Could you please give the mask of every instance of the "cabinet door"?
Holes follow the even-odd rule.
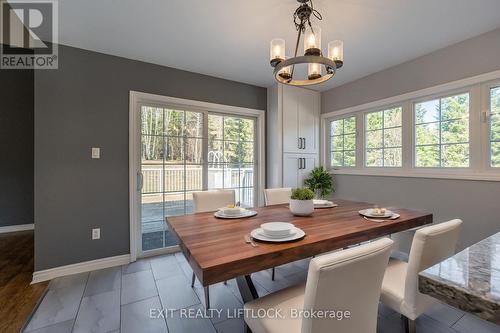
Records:
[[[308,177],[313,169],[314,168],[318,166],[318,159],[317,155],[302,155],[301,158],[303,158],[302,169],[299,170],[298,179],[298,183],[300,187],[304,186],[304,179]]]
[[[319,113],[319,100],[318,93],[310,90],[301,89],[299,93],[300,97],[298,100],[298,136],[303,139],[306,148],[299,150],[303,153],[318,153]]]
[[[288,153],[299,152],[298,135],[298,101],[300,89],[292,87],[287,86],[282,87],[283,114],[282,112],[283,126],[283,151]]]
[[[297,154],[283,154],[283,187],[290,187],[295,188],[299,186],[299,181],[298,183],[299,175],[299,159]]]

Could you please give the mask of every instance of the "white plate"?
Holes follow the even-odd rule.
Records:
[[[313,204],[316,205],[327,205],[332,203],[332,202],[328,200],[318,199],[313,199]]]
[[[273,237],[282,237],[290,235],[295,226],[293,224],[286,222],[269,222],[260,225],[261,229],[265,230],[264,231],[264,234]]]
[[[332,202],[328,203],[330,204],[315,204],[314,207],[315,209],[330,208],[336,207],[339,205]]]
[[[267,238],[277,239],[281,239],[285,238],[292,237],[296,234],[296,230],[295,229],[291,231],[288,234],[284,235],[272,235],[266,234],[263,230],[262,233],[260,235]]]
[[[372,209],[364,209],[366,210],[361,210],[360,209],[359,214],[372,218],[389,218],[393,216],[394,214],[395,213],[389,210],[386,210],[384,215],[375,215],[371,213],[372,211]]]
[[[234,219],[250,217],[257,215],[257,212],[252,210],[246,210],[245,212],[239,215],[227,215],[222,212],[218,211],[214,213],[214,216],[218,218],[229,219]]]
[[[257,240],[268,242],[284,242],[296,240],[303,238],[305,236],[305,232],[301,229],[297,228],[296,227],[294,231],[292,231],[293,235],[289,236],[290,237],[275,239],[277,238],[271,238],[263,235],[263,231],[260,227],[256,229],[252,230],[250,234],[252,238],[256,239]]]

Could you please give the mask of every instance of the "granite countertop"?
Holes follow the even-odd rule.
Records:
[[[469,247],[440,263],[433,266],[419,274],[419,288],[420,292],[427,294],[453,306],[476,315],[486,320],[500,324],[500,232]]]

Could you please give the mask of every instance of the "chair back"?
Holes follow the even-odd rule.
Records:
[[[289,203],[290,198],[291,194],[291,188],[273,188],[271,189],[265,189],[264,192],[265,206],[282,204]]]
[[[213,191],[209,191],[193,192],[193,203],[194,213],[216,211],[220,208],[231,204],[235,204],[235,194],[234,190],[217,190]]]
[[[382,282],[394,241],[384,238],[367,244],[341,251],[322,255],[311,260],[309,267],[304,299],[304,310],[350,311],[350,318],[339,320],[340,316],[326,319],[302,317],[302,333],[360,332],[367,333],[376,333],[378,308]]]
[[[405,283],[404,307],[406,308],[408,313],[413,313],[417,316],[424,312],[428,307],[436,302],[434,298],[420,293],[418,290],[418,273],[446,259],[454,254],[459,236],[462,220],[455,219],[450,221],[421,228],[415,232],[413,239],[409,257],[407,273]]]

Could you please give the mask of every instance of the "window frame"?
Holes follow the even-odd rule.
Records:
[[[327,145],[325,148],[327,153],[326,153],[328,161],[327,164],[329,169],[356,169],[359,164],[358,148],[359,142],[359,116],[356,114],[346,114],[341,116],[329,118],[327,121],[328,126],[327,137]],[[332,145],[331,126],[332,122],[340,120],[343,120],[354,117],[355,121],[355,133],[354,131],[355,139],[355,150],[354,148],[355,156],[355,162],[354,166],[347,166],[345,165],[332,167],[331,153],[332,153],[331,149]],[[341,152],[345,152],[344,148]],[[343,136],[346,134],[342,134]]]
[[[404,160],[403,162],[404,154],[403,150],[404,148],[404,129],[405,109],[402,103],[395,103],[397,104],[388,105],[381,108],[376,108],[371,110],[367,110],[362,113],[362,124],[363,129],[362,133],[363,139],[363,167],[371,170],[375,170],[402,169],[404,166]],[[401,126],[386,128],[388,129],[401,128],[401,166],[366,166],[367,158],[367,137],[366,135],[368,131],[367,129],[366,118],[369,113],[383,112],[383,113],[387,110],[393,109],[396,108],[401,108]],[[382,123],[382,135],[384,135],[384,130],[386,129]],[[383,145],[381,149],[383,153],[385,149]],[[382,142],[384,146],[384,138],[382,138]],[[384,155],[382,157],[384,160]]]
[[[473,101],[473,87],[467,87],[469,88],[455,90],[444,93],[440,93],[431,95],[416,99],[411,100],[412,110],[411,114],[412,120],[412,169],[425,173],[430,172],[438,173],[444,171],[453,173],[458,172],[465,172],[473,168],[473,158],[472,154],[473,138],[472,132],[473,117],[474,117],[472,109]],[[416,104],[434,100],[440,100],[445,98],[457,96],[457,95],[468,94],[469,96],[469,113],[468,118],[469,140],[467,144],[469,145],[469,167],[445,167],[441,166],[437,167],[420,167],[416,165],[416,150],[417,146],[416,141],[416,128],[417,124],[415,122]],[[442,163],[441,158],[441,146],[444,145],[440,142],[436,145],[440,146],[440,164]],[[441,119],[435,123],[438,123],[440,127],[442,122]],[[453,119],[450,121],[457,120],[458,119]],[[440,130],[440,137],[441,135],[441,128]]]
[[[349,107],[335,111],[323,113],[321,117],[322,150],[320,152],[321,163],[333,174],[368,175],[377,176],[410,177],[426,178],[500,181],[500,167],[491,167],[489,132],[489,120],[485,120],[489,114],[489,88],[500,86],[500,70],[483,74],[387,98]],[[461,93],[469,93],[469,167],[415,167],[415,103],[422,101],[457,95]],[[401,104],[403,108],[402,126],[403,136],[402,167],[365,167],[365,113],[387,109]],[[343,118],[348,116],[356,115],[358,132],[356,168],[331,168],[329,158],[329,129],[328,124],[333,119]]]
[[[483,148],[482,155],[488,157],[483,161],[484,163],[483,168],[491,173],[500,172],[500,167],[493,167],[491,164],[491,139],[490,141],[491,133],[491,127],[490,125],[492,113],[491,112],[491,103],[490,92],[492,88],[500,87],[500,79],[486,82],[481,85],[481,100],[482,104],[481,113],[481,133],[482,141],[481,143]]]

